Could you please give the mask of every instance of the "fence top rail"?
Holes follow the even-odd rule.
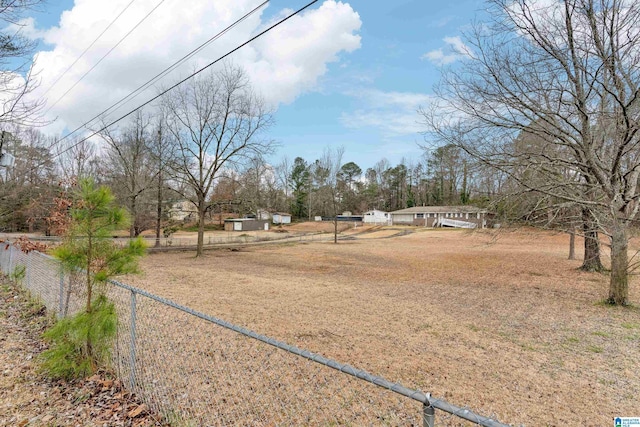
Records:
[[[239,326],[213,316],[202,313],[167,299],[148,292],[142,289],[127,285],[115,280],[109,280],[113,285],[127,290],[135,294],[141,295],[176,309],[210,322],[219,326],[293,354],[363,380],[379,387],[387,389],[393,392],[464,419],[486,427],[510,427],[489,417],[482,416],[471,411],[451,404],[443,400],[431,397],[429,393],[425,393],[421,391],[408,388],[398,383],[391,382],[379,376],[374,375],[347,364],[343,364],[315,353],[288,344],[255,332],[246,328]]]
[[[109,283],[115,286],[145,297],[165,305],[215,324],[221,327],[262,342],[279,349],[344,373],[424,404],[443,411],[485,427],[509,427],[509,425],[501,423],[493,419],[475,413],[467,409],[453,405],[443,400],[431,397],[429,393],[425,393],[421,391],[408,388],[398,383],[391,382],[379,376],[374,375],[347,364],[343,364],[315,353],[288,344],[218,318],[192,309],[188,307],[138,288],[110,279]],[[35,251],[30,251],[49,260],[57,261],[54,257]]]

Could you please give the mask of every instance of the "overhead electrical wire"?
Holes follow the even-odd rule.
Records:
[[[271,0],[265,0],[260,4],[237,20],[188,53],[168,67],[153,77],[133,91],[121,99],[82,124],[66,135],[52,144],[49,148],[50,149],[55,145],[66,139],[82,129],[88,127],[92,122],[123,104],[129,100],[134,98],[153,84],[162,78],[216,40],[252,15],[269,2]]]
[[[218,39],[239,24],[255,13],[271,0],[265,0],[228,26],[191,51],[140,86],[135,90],[82,124],[61,138],[54,141],[46,148],[48,151],[80,130],[89,127],[92,122],[131,99],[135,97],[172,71],[206,47]],[[96,133],[82,140],[60,152],[55,154],[50,158],[54,158],[70,150],[79,145]]]
[[[75,59],[73,63],[68,66],[62,73],[47,89],[42,96],[44,97],[71,69],[97,42],[113,25],[136,0],[131,0],[125,7],[107,26],[92,42],[90,45],[86,47],[82,53]]]
[[[156,10],[167,0],[160,0],[160,2],[150,11],[130,30],[106,53],[86,72],[68,89],[50,106],[47,109],[44,113],[45,115],[47,113],[56,105],[70,92],[90,73],[109,55],[131,34]]]
[[[42,162],[31,169],[34,169],[41,167],[53,158],[57,157],[72,149],[101,132],[105,130],[151,103],[175,88],[216,64],[252,42],[308,8],[319,1],[313,0],[304,6],[289,14],[265,29],[211,62],[158,94],[132,110],[109,123],[61,151],[58,152],[45,162]]]
[[[140,86],[132,92],[121,99],[88,121],[87,124],[106,114],[130,100],[136,97],[142,92],[171,72],[205,48],[245,20],[269,2],[271,0],[265,0],[249,12],[221,31],[184,56]],[[85,123],[82,127],[86,127]]]

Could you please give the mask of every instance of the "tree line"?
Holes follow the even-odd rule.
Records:
[[[334,217],[341,211],[361,212],[374,208],[390,211],[413,206],[473,204],[490,208],[499,221],[520,222],[585,235],[585,268],[600,271],[600,236],[607,236],[611,248],[610,303],[628,304],[628,276],[634,265],[628,257],[628,241],[640,210],[640,86],[640,8],[636,3],[607,0],[569,0],[554,2],[492,0],[488,2],[491,20],[469,27],[463,61],[445,70],[435,93],[438,102],[419,111],[425,123],[424,157],[391,165],[385,158],[363,171],[356,162],[343,163],[344,149],[327,149],[318,159],[286,158],[272,164],[264,160],[272,156],[277,145],[267,137],[275,112],[253,91],[244,71],[231,65],[190,80],[164,96],[153,110],[137,112],[129,121],[98,131],[99,141],[45,136],[32,124],[43,104],[26,102],[24,95],[34,88],[32,78],[14,93],[8,80],[0,83],[9,100],[0,116],[0,148],[17,158],[14,167],[2,169],[2,193],[0,197],[0,227],[7,231],[48,230],[47,215],[54,206],[54,197],[74,181],[88,176],[110,187],[132,218],[130,236],[154,227],[158,238],[170,204],[179,199],[190,200],[195,207],[198,227],[198,255],[202,252],[204,222],[216,213],[257,214],[260,209],[291,212],[296,218]],[[0,49],[0,61],[27,54],[31,48],[24,39],[8,39]]]
[[[238,150],[226,159],[219,155],[217,165],[213,153],[226,147],[217,135],[196,135],[182,132],[183,123],[161,111],[153,113],[140,112],[123,125],[99,132],[100,139],[80,142],[79,138],[61,141],[44,135],[38,129],[15,126],[6,135],[4,149],[16,158],[14,166],[3,170],[0,227],[5,231],[50,231],[46,220],[53,205],[53,198],[64,185],[81,178],[92,177],[97,183],[111,187],[119,202],[131,214],[130,236],[135,237],[145,230],[156,229],[167,220],[167,212],[173,202],[184,199],[191,200],[208,221],[221,212],[242,216],[256,214],[261,210],[291,213],[296,219],[312,219],[316,216],[332,217],[344,211],[359,213],[372,209],[391,211],[414,206],[475,204],[485,206],[500,193],[503,183],[495,172],[475,164],[456,146],[445,146],[426,152],[423,158],[391,164],[384,158],[364,171],[355,161],[343,162],[344,150],[325,149],[320,158],[311,160],[284,157],[276,162],[268,162],[265,156],[277,147],[269,140],[245,144],[246,153]]]

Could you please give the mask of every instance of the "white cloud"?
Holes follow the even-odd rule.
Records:
[[[377,128],[387,137],[415,134],[425,129],[420,122],[420,117],[417,111],[419,107],[426,107],[433,102],[433,97],[427,94],[407,92],[388,92],[377,90],[362,90],[347,93],[362,100],[364,106],[352,112],[342,114],[341,119],[344,126],[351,128]]]
[[[471,50],[464,43],[458,35],[453,37],[445,37],[443,40],[446,46],[443,48],[439,48],[428,52],[422,56],[422,59],[426,59],[440,66],[452,63],[464,57],[468,57],[472,56]]]
[[[9,24],[5,29],[5,33],[20,33],[24,36],[30,39],[34,40],[43,38],[44,33],[35,27],[35,21],[33,17],[28,17],[17,22]]]
[[[22,91],[26,82],[24,77],[19,74],[11,72],[0,71],[0,81],[2,84],[3,89],[0,93],[0,115],[5,116],[11,116],[11,111],[15,108],[16,100],[19,99],[19,95]]]
[[[167,0],[116,49],[49,112],[50,117],[60,117],[56,127],[74,128],[120,99],[259,4],[258,0],[239,0],[190,2],[188,8],[180,0]],[[231,62],[245,68],[255,87],[272,104],[288,103],[304,92],[312,90],[331,62],[339,61],[341,53],[352,52],[360,47],[360,17],[348,4],[332,0],[326,0],[318,8],[305,11],[231,56]],[[36,67],[42,82],[38,93],[43,94],[64,71],[127,4],[129,0],[76,0],[73,9],[62,14],[59,26],[43,31],[29,30],[53,46],[52,50],[39,52]],[[157,0],[137,0],[93,47],[47,94],[50,106],[88,70],[157,4]],[[266,20],[264,11],[254,15],[202,51],[188,63],[163,80],[161,85],[166,88],[198,67],[208,63],[250,38],[286,14],[284,10],[271,13],[272,20]],[[152,88],[118,112],[124,113],[155,94],[157,90]]]

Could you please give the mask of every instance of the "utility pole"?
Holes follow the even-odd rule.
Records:
[[[156,238],[155,247],[160,247],[161,218],[162,214],[162,191],[163,179],[162,174],[164,167],[162,163],[163,159],[162,136],[162,125],[160,121],[158,132],[158,180],[157,203],[156,233]]]
[[[5,168],[4,183],[7,181],[8,177],[9,168],[13,167],[15,161],[15,157],[9,153],[4,152],[4,145],[5,139],[7,132],[3,129],[0,134],[0,167]]]

